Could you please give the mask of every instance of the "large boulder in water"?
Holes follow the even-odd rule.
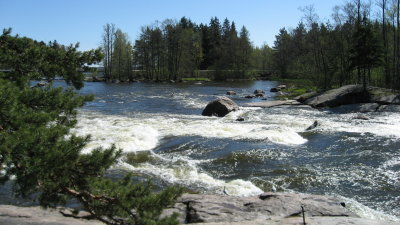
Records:
[[[235,111],[239,109],[239,107],[235,102],[230,99],[226,97],[222,97],[210,102],[203,111],[202,114],[204,116],[214,116],[223,117],[232,111]]]
[[[336,107],[341,105],[361,103],[367,103],[371,100],[368,92],[365,92],[362,85],[349,85],[338,88],[330,90],[319,95],[306,100],[304,103],[316,108],[329,107]]]

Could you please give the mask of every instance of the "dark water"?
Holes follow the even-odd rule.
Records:
[[[395,113],[367,114],[371,119],[366,121],[353,119],[357,114],[336,114],[304,108],[281,108],[267,109],[242,107],[240,111],[228,114],[225,118],[205,117],[199,116],[207,103],[231,90],[239,94],[231,98],[240,105],[253,101],[263,101],[259,99],[249,100],[243,97],[258,89],[265,90],[269,100],[273,100],[273,94],[268,92],[270,88],[276,86],[277,82],[255,81],[253,82],[239,82],[192,84],[161,84],[145,83],[123,84],[87,83],[81,94],[96,94],[96,100],[89,103],[80,111],[78,128],[72,132],[79,134],[92,134],[93,142],[86,151],[99,146],[108,146],[114,142],[129,155],[136,153],[135,157],[121,161],[114,171],[130,170],[151,178],[161,186],[179,184],[200,192],[209,193],[221,193],[224,186],[231,195],[251,195],[273,190],[292,192],[333,195],[344,199],[353,211],[365,217],[385,219],[399,219],[400,212],[400,115]],[[305,131],[316,119],[320,124],[315,130]],[[235,121],[238,116],[245,118],[244,122]]]

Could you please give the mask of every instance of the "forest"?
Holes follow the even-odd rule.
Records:
[[[184,17],[177,21],[170,19],[142,27],[139,35],[134,42],[130,41],[128,35],[112,24],[106,24],[103,31],[102,44],[104,59],[105,76],[107,80],[117,79],[124,81],[137,79],[156,80],[179,80],[185,77],[205,77],[216,80],[237,79],[251,79],[267,75],[276,78],[305,79],[322,89],[326,89],[352,83],[392,88],[400,88],[400,21],[399,12],[400,0],[380,0],[376,2],[357,0],[352,0],[334,8],[330,19],[322,22],[312,5],[301,8],[304,15],[295,28],[281,28],[273,45],[254,46],[251,41],[249,32],[245,26],[238,29],[234,21],[225,18],[222,23],[217,17],[211,18],[209,24],[197,24]]]

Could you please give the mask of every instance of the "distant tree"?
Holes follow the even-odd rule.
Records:
[[[239,54],[238,52],[237,68],[240,73],[244,79],[247,70],[249,69],[250,65],[250,60],[252,52],[252,47],[249,36],[249,32],[245,26],[243,26],[240,31],[239,39],[238,44],[238,48]]]
[[[105,56],[103,61],[104,71],[105,77],[107,80],[111,78],[112,70],[112,66],[113,56],[115,37],[116,29],[114,24],[111,24],[107,23],[107,24],[103,26],[102,45],[103,52],[104,56]]]
[[[51,83],[55,76],[63,76],[67,83],[71,84],[76,88],[82,88],[84,75],[80,72],[87,65],[100,61],[103,57],[99,49],[83,52],[77,51],[78,45],[63,46],[54,41],[48,44],[24,37],[12,36],[11,30],[4,30],[0,38],[0,59],[1,65],[10,71],[0,73],[0,183],[12,179],[16,194],[37,199],[42,207],[53,207],[65,204],[73,198],[94,218],[108,224],[149,224],[153,225],[178,224],[174,216],[159,218],[163,208],[172,204],[181,191],[172,187],[158,193],[153,193],[150,183],[140,184],[133,184],[129,175],[119,181],[113,181],[104,176],[105,172],[119,159],[122,153],[114,147],[106,149],[98,148],[88,153],[83,154],[82,150],[90,141],[89,137],[79,137],[70,133],[70,129],[74,127],[77,122],[76,118],[77,110],[93,97],[77,95],[73,89],[54,88]],[[51,84],[46,87],[31,87],[32,80],[47,79]]]
[[[128,37],[126,33],[124,33],[119,29],[118,28],[115,34],[115,39],[113,48],[112,67],[112,78],[122,80],[120,81],[125,81],[129,80],[132,76],[132,67],[133,63],[132,56],[132,47],[128,39]]]
[[[351,51],[352,54],[351,59],[351,66],[358,69],[361,73],[362,83],[365,91],[366,90],[370,76],[372,67],[373,68],[381,65],[382,48],[379,44],[378,39],[373,31],[371,23],[364,17],[363,23],[359,26],[354,34],[353,39],[354,42]]]
[[[289,60],[290,50],[291,52],[290,44],[291,38],[289,34],[286,30],[285,28],[280,29],[280,30],[278,35],[276,35],[276,39],[274,42],[274,48],[273,46],[274,52],[274,60],[276,67],[276,68],[279,72],[282,78],[286,78],[289,64]]]

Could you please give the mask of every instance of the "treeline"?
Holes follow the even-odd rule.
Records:
[[[136,79],[139,74],[143,79],[154,80],[178,80],[184,77],[190,77],[199,76],[198,70],[209,70],[214,79],[222,80],[228,78],[246,78],[248,70],[252,67],[252,58],[255,54],[262,55],[262,49],[254,50],[249,38],[249,32],[244,26],[238,31],[234,22],[226,19],[221,23],[217,17],[211,18],[210,23],[197,25],[189,19],[182,17],[179,22],[168,19],[160,23],[142,27],[140,34],[133,44],[129,41],[128,36],[112,24],[106,24],[104,27],[102,46],[105,56],[104,61],[105,73],[106,79],[116,79],[123,80]],[[260,66],[264,63],[259,62]],[[132,71],[136,71],[135,75]]]
[[[317,86],[325,89],[335,86],[358,83],[365,86],[370,85],[392,88],[400,88],[400,19],[399,12],[400,0],[378,0],[374,6],[370,1],[353,0],[334,8],[332,15],[332,22],[320,22],[312,6],[304,7],[304,20],[293,30],[281,29],[274,44],[272,57],[274,68],[279,71],[279,76],[283,78],[300,78],[313,80]]]

